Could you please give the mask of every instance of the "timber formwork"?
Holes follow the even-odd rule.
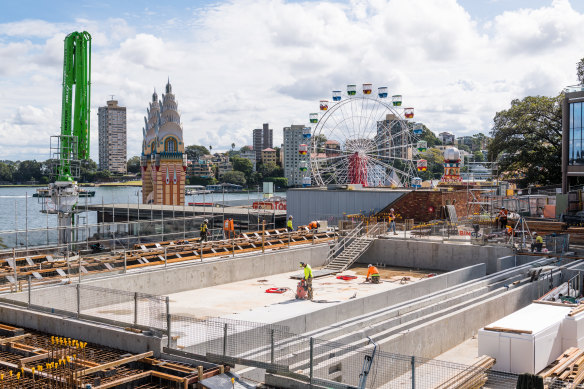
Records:
[[[12,389],[19,388],[59,388],[63,389],[91,387],[97,389],[148,388],[152,389],[161,388],[195,388],[200,380],[229,371],[229,366],[215,365],[207,363],[203,366],[153,358],[153,351],[140,354],[129,354],[123,351],[88,343],[81,340],[72,339],[0,324],[0,388]]]
[[[205,242],[201,242],[198,237],[192,239],[139,244],[135,245],[133,249],[120,252],[86,256],[54,257],[50,255],[38,255],[34,256],[0,259],[0,290],[22,290],[30,281],[32,285],[59,282],[65,278],[117,271],[155,266],[190,261],[201,261],[206,258],[235,256],[237,254],[268,250],[283,249],[297,245],[319,243],[335,239],[335,232],[311,232],[306,227],[289,233],[284,229],[275,229],[241,234],[236,238]]]

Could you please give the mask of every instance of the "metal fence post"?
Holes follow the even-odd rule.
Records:
[[[411,381],[412,385],[412,389],[415,389],[415,356],[412,356],[411,359],[412,378]]]
[[[165,269],[167,266],[167,247],[165,247],[164,249],[164,253]]]
[[[226,322],[224,325],[223,343],[223,356],[226,356],[227,350],[227,341],[228,325]]]
[[[310,345],[309,364],[310,368],[309,373],[309,382],[311,387],[312,387],[313,381],[313,360],[314,338],[312,337],[310,337]]]
[[[78,317],[79,319],[81,310],[80,305],[80,285],[79,282],[76,286],[77,294],[77,319]]]
[[[128,252],[124,251],[124,275],[127,271],[127,253]]]
[[[138,313],[139,305],[138,292],[135,292],[134,295],[134,325],[137,325],[138,323]]]
[[[275,358],[274,351],[275,353],[274,338],[274,329],[271,329],[271,334],[270,332],[271,339],[271,343],[270,358],[271,364],[274,364]]]
[[[169,302],[170,302],[169,296],[166,296],[165,300],[166,310],[167,328],[167,332],[168,342],[167,342],[169,349],[171,346],[171,323],[170,306]]]
[[[31,304],[31,277],[29,274],[28,279],[28,307],[30,310]]]

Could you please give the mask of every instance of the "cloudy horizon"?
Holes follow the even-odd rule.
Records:
[[[573,1],[419,0],[292,1],[276,0],[202,1],[194,3],[184,0],[167,5],[152,1],[141,2],[141,8],[104,1],[98,3],[63,1],[49,3],[24,0],[0,17],[0,109],[1,159],[48,159],[50,136],[58,134],[60,127],[63,39],[70,32],[87,30],[92,36],[91,155],[96,162],[98,154],[97,109],[113,96],[127,109],[128,158],[141,152],[143,119],[154,88],[161,94],[169,77],[180,108],[185,144],[211,145],[218,151],[251,144],[252,130],[267,122],[274,131],[274,146],[280,146],[283,128],[292,124],[308,124],[308,113],[317,111],[319,99],[330,99],[330,92],[350,84],[372,83],[374,87],[388,86],[390,94],[402,94],[405,105],[415,107],[416,118],[436,133],[449,130],[459,136],[490,131],[495,113],[510,106],[511,101],[530,95],[557,95],[565,86],[576,84],[576,64],[584,55],[584,42],[578,38],[580,26],[584,24],[584,4]]]

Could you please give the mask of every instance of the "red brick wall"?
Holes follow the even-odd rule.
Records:
[[[417,190],[408,193],[389,205],[377,215],[380,216],[386,216],[389,212],[390,207],[394,209],[399,216],[398,222],[407,219],[414,219],[415,223],[425,222],[440,218],[440,208],[444,205],[453,205],[453,200],[459,220],[467,216],[470,194],[465,190],[444,191],[438,190]],[[431,206],[434,211],[429,211]]]

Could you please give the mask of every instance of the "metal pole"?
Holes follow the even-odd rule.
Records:
[[[265,251],[265,245],[264,247],[265,239],[265,220],[262,220],[262,253],[266,252]]]
[[[134,325],[137,325],[138,323],[138,313],[139,305],[138,292],[135,292],[134,295]]]
[[[412,378],[412,389],[415,389],[415,356],[412,356],[411,359]]]
[[[127,253],[128,252],[124,251],[124,275],[127,271]]]
[[[30,310],[31,304],[31,277],[29,274],[28,279],[28,307]]]
[[[226,356],[227,350],[227,339],[228,329],[228,325],[226,322],[224,325],[223,348],[223,356]]]
[[[26,232],[25,233],[26,251],[26,255],[28,255],[28,192],[25,192],[25,228]]]
[[[81,310],[80,305],[80,285],[79,282],[76,286],[77,294],[77,319],[78,317],[79,319]]]
[[[171,324],[172,320],[171,319],[171,315],[168,312],[167,314],[166,316],[167,320],[167,336],[168,338],[167,343],[167,347],[171,348]],[[167,308],[167,313],[168,311],[168,309]]]
[[[310,366],[309,377],[310,379],[309,381],[311,388],[313,384],[313,368],[314,344],[314,338],[312,337],[310,337],[310,343],[309,341],[310,346],[309,361]]]
[[[167,247],[165,246],[164,250],[164,254],[165,268],[167,267]]]
[[[274,364],[275,358],[274,359],[275,355],[274,335],[274,329],[271,329],[271,354],[270,352],[271,358],[270,357],[271,364]]]

